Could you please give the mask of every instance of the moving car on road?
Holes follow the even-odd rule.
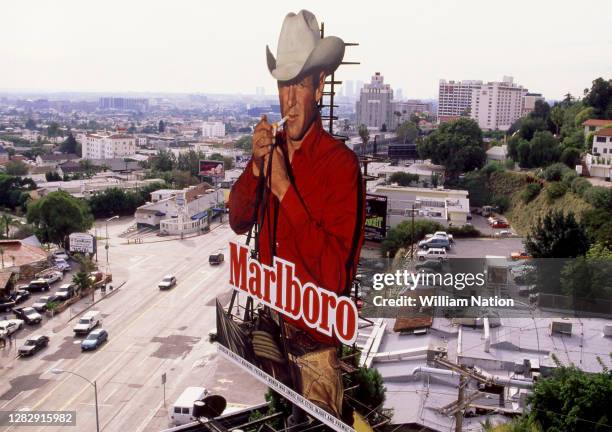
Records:
[[[73,329],[75,335],[83,334],[87,334],[99,324],[100,324],[100,315],[99,311],[89,311],[83,315]]]
[[[18,351],[20,356],[30,356],[47,346],[49,341],[49,337],[42,335],[36,335],[30,337],[25,341],[24,345],[20,347]]]
[[[32,307],[25,307],[23,308],[13,308],[13,312],[17,318],[22,320],[26,323],[30,325],[39,324],[42,320],[42,316]]]
[[[219,252],[212,254],[209,257],[209,264],[212,265],[219,265],[224,261],[224,257],[223,253]]]
[[[177,282],[176,277],[170,274],[167,274],[158,285],[159,289],[168,289],[174,286]]]
[[[496,220],[491,224],[491,228],[499,229],[502,228],[508,228],[510,227],[508,223],[502,220]]]
[[[14,333],[23,327],[25,321],[18,319],[12,319],[8,320],[0,321],[0,337],[5,337]]]
[[[170,417],[170,422],[175,426],[183,425],[192,421],[192,414],[194,402],[198,400],[202,400],[209,392],[203,387],[187,387],[172,406],[169,417]]]
[[[100,328],[94,330],[90,332],[87,336],[81,343],[81,350],[83,351],[90,350],[94,350],[108,339],[108,334],[106,330]]]

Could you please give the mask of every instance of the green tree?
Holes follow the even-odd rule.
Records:
[[[251,135],[245,135],[237,140],[234,144],[235,149],[236,148],[241,149],[247,152],[251,152],[252,150],[252,139]]]
[[[162,120],[160,120],[158,124],[158,132],[161,133],[165,132],[166,128],[166,125],[164,121]]]
[[[560,161],[569,167],[574,168],[575,166],[580,164],[581,157],[580,152],[578,149],[570,147],[564,149],[561,153],[560,157]]]
[[[84,201],[76,199],[64,191],[58,191],[52,192],[36,201],[29,204],[27,211],[27,220],[34,225],[38,236],[41,241],[54,243],[65,249],[69,235],[74,232],[84,232],[90,228],[94,222],[88,206]]]
[[[555,135],[558,135],[563,124],[564,114],[564,110],[561,104],[557,104],[552,107],[550,114],[550,122],[554,125],[555,129]]]
[[[562,211],[557,211],[553,210],[548,212],[544,218],[539,218],[537,224],[532,229],[525,242],[526,251],[535,258],[571,258],[585,255],[589,247],[589,241],[584,226],[576,221],[574,214],[569,211],[566,216]]]
[[[612,118],[612,80],[605,80],[601,77],[596,79],[592,83],[592,87],[586,95],[584,101],[588,106],[593,107],[595,115],[599,118],[607,119]]]
[[[177,163],[176,157],[172,151],[160,149],[157,154],[153,160],[152,165],[152,169],[155,171],[165,172],[173,170],[176,167]]]
[[[51,171],[45,173],[45,177],[46,181],[50,182],[55,181],[59,181],[61,180],[61,176],[56,172],[51,172]]]
[[[547,126],[546,121],[541,118],[537,117],[527,117],[522,119],[518,135],[522,138],[528,141],[532,139],[536,132],[543,131],[547,130]]]
[[[35,130],[36,128],[36,122],[31,118],[29,118],[26,122],[24,127],[29,130]]]
[[[199,161],[205,159],[205,155],[201,151],[189,150],[188,152],[179,154],[177,161],[177,169],[183,171],[189,171],[192,175],[197,176],[199,173]]]
[[[368,129],[364,124],[361,124],[358,129],[358,133],[362,141],[362,146],[361,153],[363,157],[366,153],[367,145],[369,141],[370,137]]]
[[[77,146],[78,144],[72,133],[70,133],[65,141],[61,143],[60,147],[60,151],[63,153],[70,154],[76,154],[77,150]]]
[[[0,230],[2,234],[6,239],[10,238],[10,227],[13,226],[19,226],[19,222],[9,214],[3,213],[0,217]]]
[[[73,275],[72,282],[77,286],[77,291],[82,293],[93,285],[93,282],[88,273],[81,271],[79,271]]]
[[[401,172],[395,172],[390,176],[389,181],[391,183],[396,183],[401,186],[409,186],[413,183],[418,183],[419,179],[419,175],[409,173]]]
[[[587,373],[574,366],[562,366],[553,370],[552,376],[537,381],[532,394],[528,399],[530,406],[528,413],[523,416],[528,423],[543,431],[581,432],[586,431],[600,431],[609,430],[612,426],[612,419],[610,414],[609,403],[612,398],[612,374],[606,367],[601,373]]]
[[[396,130],[397,137],[399,142],[406,143],[413,143],[418,135],[418,130],[415,124],[411,122],[403,122]]]
[[[227,157],[223,157],[224,169],[227,170],[231,170],[234,166],[234,159],[231,157],[225,156]]]
[[[47,136],[50,137],[54,137],[59,136],[61,132],[59,126],[60,125],[56,122],[51,122],[48,127],[47,130]]]
[[[441,164],[445,166],[447,177],[455,178],[461,173],[483,167],[487,159],[482,138],[482,132],[477,123],[470,119],[463,118],[452,122],[444,123],[421,143],[417,145],[418,152],[423,159],[430,158],[434,164]]]
[[[383,241],[381,247],[381,252],[383,257],[387,256],[387,254],[394,256],[400,248],[406,247],[424,238],[426,234],[429,234],[444,229],[438,222],[427,220],[414,220],[414,234],[413,231],[412,221],[408,220],[402,222],[388,231],[386,237]]]
[[[24,162],[16,160],[18,161],[9,161],[5,166],[5,170],[6,174],[14,176],[22,176],[28,174],[28,167]]]

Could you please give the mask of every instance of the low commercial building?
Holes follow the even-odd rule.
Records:
[[[137,227],[150,227],[159,228],[161,234],[175,235],[180,234],[186,234],[201,231],[208,223],[209,211],[213,210],[223,199],[222,190],[215,190],[206,182],[177,191],[163,190],[152,192],[157,201],[145,204],[137,209],[135,215]]]
[[[136,150],[136,140],[134,135],[102,133],[88,134],[83,136],[82,145],[82,151],[83,159],[104,159],[123,158],[135,154]]]
[[[494,146],[486,151],[487,158],[487,162],[497,161],[498,162],[506,162],[508,153],[507,149],[507,145],[503,144],[505,145]]]
[[[35,274],[48,267],[49,261],[47,252],[40,247],[31,244],[22,240],[0,240],[0,247],[3,251],[2,256],[2,271],[15,273],[16,279],[26,280],[34,277]]]
[[[406,220],[410,220],[413,216],[418,219],[429,219],[434,220],[444,225],[461,226],[466,224],[469,211],[469,204],[468,191],[445,189],[441,187],[435,188],[428,188],[393,186],[377,186],[373,193],[387,197],[387,223],[391,228]]]
[[[44,196],[52,192],[60,190],[66,191],[71,195],[79,198],[88,197],[107,189],[114,188],[125,190],[131,190],[144,187],[150,184],[158,183],[162,183],[163,179],[128,180],[115,177],[103,176],[97,176],[91,179],[75,180],[67,181],[37,182],[38,187],[37,191],[40,196]]]

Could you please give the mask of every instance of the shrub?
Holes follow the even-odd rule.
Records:
[[[382,256],[387,256],[387,252],[392,258],[397,253],[398,249],[406,246],[410,244],[412,235],[412,222],[409,220],[405,220],[389,230],[386,237],[383,241],[381,247]],[[434,221],[426,220],[414,220],[414,237],[413,241],[416,242],[424,238],[426,234],[430,234],[443,229],[442,225]]]
[[[499,212],[503,213],[509,209],[510,205],[510,200],[508,196],[504,195],[497,195],[495,196],[494,196],[492,201],[495,207],[496,206],[497,207]]]
[[[452,235],[456,238],[462,238],[479,237],[482,233],[472,225],[464,225],[460,227],[451,226],[446,229],[447,233]]]
[[[543,169],[543,178],[548,181],[560,181],[563,175],[569,168],[565,164],[559,163],[555,163]]]
[[[562,181],[569,189],[574,179],[578,177],[578,175],[575,171],[571,170],[565,172],[562,177]]]
[[[526,204],[530,202],[538,196],[542,188],[542,186],[538,183],[529,183],[525,188],[521,194],[521,198],[524,203]]]
[[[586,201],[594,207],[600,209],[612,209],[612,190],[599,186],[595,186],[586,190],[583,195],[584,200]]]
[[[573,169],[576,165],[580,164],[580,152],[577,148],[568,147],[563,150],[560,157],[560,161],[569,167]]]
[[[572,181],[571,186],[572,192],[582,197],[586,190],[592,187],[591,183],[587,180],[586,179],[581,177],[578,177],[573,180]]]
[[[554,182],[550,184],[549,184],[546,189],[547,196],[551,202],[563,196],[567,192],[567,188],[563,183],[559,182]]]

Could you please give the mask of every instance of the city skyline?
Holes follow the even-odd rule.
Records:
[[[341,67],[338,79],[367,82],[375,72],[381,72],[394,89],[402,88],[404,98],[436,99],[439,79],[498,81],[509,74],[530,91],[543,94],[546,99],[560,99],[567,91],[578,97],[596,76],[607,77],[612,69],[612,58],[601,54],[612,50],[612,37],[603,26],[593,26],[584,11],[597,10],[603,17],[612,11],[612,3],[593,0],[581,3],[516,2],[502,11],[484,0],[460,5],[447,1],[396,6],[393,2],[349,5],[317,1],[304,4],[297,2],[274,2],[265,10],[254,4],[242,4],[240,15],[228,4],[215,4],[214,8],[195,2],[182,2],[179,7],[170,8],[159,2],[121,4],[112,0],[101,6],[70,1],[50,4],[36,3],[37,14],[31,14],[33,1],[5,6],[5,23],[0,30],[0,58],[6,59],[6,67],[0,68],[0,91],[147,93],[255,94],[256,87],[263,88],[266,96],[275,94],[275,83],[268,73],[265,62],[265,44],[275,53],[280,26],[286,13],[307,7],[326,25],[326,34],[340,36],[347,42],[358,42],[360,46],[347,48],[346,61],[360,61],[362,65]]]

